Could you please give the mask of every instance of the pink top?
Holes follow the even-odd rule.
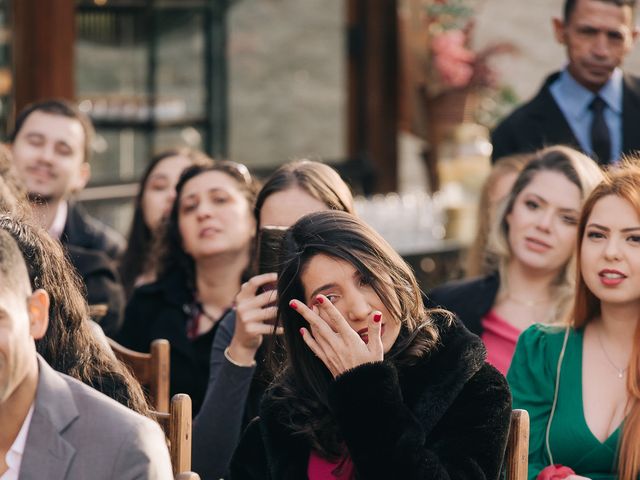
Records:
[[[321,457],[315,452],[312,450],[309,457],[308,469],[307,473],[309,480],[330,480],[334,479],[343,480],[353,480],[355,477],[354,467],[349,456],[345,457],[337,463],[333,463]]]
[[[483,318],[481,322],[483,329],[481,337],[487,349],[487,362],[491,364],[504,375],[506,375],[510,365],[516,346],[517,341],[521,331],[506,321],[491,310]]]

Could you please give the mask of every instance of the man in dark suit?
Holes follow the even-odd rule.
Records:
[[[640,120],[640,78],[623,73],[619,67],[634,45],[638,32],[635,26],[635,0],[565,0],[563,19],[555,18],[553,23],[556,40],[565,46],[568,59],[567,68],[548,77],[538,94],[530,101],[517,109],[497,126],[492,133],[493,160],[510,154],[530,152],[546,146],[561,144],[569,145],[586,153],[604,165],[617,162],[621,156],[640,149],[640,136],[637,131]]]
[[[62,100],[47,100],[26,106],[17,117],[14,131],[10,137],[14,165],[27,189],[35,220],[63,243],[71,253],[70,258],[87,285],[89,304],[107,303],[107,314],[100,322],[108,336],[115,335],[122,319],[124,294],[113,262],[124,249],[124,239],[115,231],[89,215],[81,206],[71,200],[72,195],[83,188],[89,180],[91,144],[94,133],[92,124],[87,116],[80,112],[73,103]]]
[[[16,243],[7,232],[1,231],[0,239],[0,426],[0,479],[26,479],[77,480],[84,479],[172,479],[173,475],[164,436],[158,425],[76,380],[55,371],[36,353],[35,340],[43,337],[48,327],[49,296],[45,290],[31,290],[26,264]]]

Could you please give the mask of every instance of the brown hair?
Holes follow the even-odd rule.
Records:
[[[623,480],[636,480],[640,473],[640,312],[638,312],[639,320],[637,324],[632,345],[632,350],[626,382],[627,387],[629,411],[625,419],[619,451],[618,469],[619,478]],[[582,249],[582,240],[585,233],[586,225],[596,203],[606,196],[614,195],[628,202],[640,216],[640,165],[627,160],[624,164],[623,168],[612,170],[606,174],[605,178],[591,194],[585,202],[581,215],[578,228],[577,255],[579,259]],[[600,315],[600,300],[590,291],[583,278],[579,262],[577,262],[576,275],[576,291],[573,312],[573,316],[570,320],[574,328],[581,328]]]
[[[469,250],[467,258],[465,275],[470,278],[497,270],[497,259],[487,249],[487,244],[492,222],[495,216],[497,205],[491,205],[491,195],[500,179],[509,174],[519,174],[526,164],[533,158],[534,154],[518,154],[500,158],[496,161],[484,183],[480,196],[478,207],[478,221],[475,239]]]

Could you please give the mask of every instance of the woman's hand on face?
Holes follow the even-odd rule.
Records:
[[[254,360],[256,352],[262,343],[263,336],[274,332],[274,325],[277,318],[277,308],[275,304],[277,300],[277,290],[268,290],[258,294],[258,289],[266,285],[275,283],[277,279],[277,273],[267,273],[252,277],[248,282],[244,283],[236,297],[236,319],[234,335],[229,346],[229,354],[237,362],[243,364],[250,364]],[[281,333],[281,328],[277,328],[276,333]]]
[[[382,361],[384,356],[383,346],[381,336],[381,313],[377,311],[371,313],[364,327],[368,327],[367,337],[368,343],[364,342],[360,335],[354,331],[334,305],[324,295],[318,295],[316,299],[317,303],[311,309],[302,302],[297,300],[292,300],[289,305],[300,313],[310,325],[310,331],[306,328],[301,328],[300,332],[305,342],[314,353],[327,367],[335,378],[346,371],[367,363]]]

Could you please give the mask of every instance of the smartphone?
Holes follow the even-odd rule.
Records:
[[[258,273],[261,274],[265,273],[278,272],[280,265],[280,251],[283,239],[288,227],[268,226],[264,226],[259,231],[257,259],[258,257]],[[260,290],[262,291],[275,289],[275,285],[265,285]]]

